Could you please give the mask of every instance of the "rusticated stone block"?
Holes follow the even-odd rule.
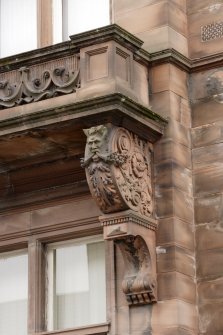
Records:
[[[197,224],[210,223],[216,223],[221,221],[222,219],[223,203],[223,198],[221,194],[217,194],[219,195],[209,195],[206,197],[199,198],[195,198],[195,221]]]
[[[197,250],[201,250],[200,251],[208,249],[216,249],[223,248],[223,218],[221,218],[217,221],[200,225],[196,228],[196,244]]]
[[[203,334],[219,334],[219,335],[223,333],[223,320],[222,316],[223,312],[223,302],[219,303],[213,302],[215,303],[204,304],[199,307],[199,313],[200,311],[199,319],[199,323],[200,333]]]
[[[166,190],[156,189],[156,213],[158,218],[162,218],[175,216],[187,222],[192,223],[193,221],[193,199],[185,193],[180,191],[176,189],[172,189]]]
[[[192,251],[194,250],[194,231],[193,233],[194,228],[193,225],[187,223],[175,217],[171,217],[173,218],[160,219],[159,222],[157,233],[157,245],[161,245],[170,244],[176,243],[178,246],[189,249]]]
[[[175,30],[184,35],[188,34],[187,33],[187,25],[185,12],[178,6],[176,6],[174,2],[167,1],[153,2],[148,3],[148,0],[142,7],[142,1],[138,1],[140,2],[133,6],[129,5],[132,10],[129,10],[129,6],[125,10],[124,6],[120,5],[115,5],[115,22],[129,31],[135,34],[146,31],[149,31],[157,27],[166,26],[171,26]]]
[[[173,65],[168,64],[164,64],[154,67],[152,70],[152,92],[155,93],[161,92],[166,90],[170,90],[182,97],[186,99],[188,98],[187,87],[187,74],[183,71]]]
[[[149,52],[151,53],[159,51],[166,49],[174,49],[186,56],[188,56],[188,49],[187,38],[180,33],[179,34],[176,30],[169,26],[166,25],[161,27],[155,28],[151,30],[143,32],[137,34],[138,37],[144,41],[143,48]]]
[[[159,163],[163,161],[168,159],[172,159],[176,161],[179,165],[181,165],[186,168],[191,168],[191,153],[190,149],[185,146],[168,139],[169,140],[163,140],[159,141],[155,146],[154,144],[154,161],[155,163]]]
[[[223,142],[223,120],[214,123],[205,125],[203,126],[197,127],[191,130],[192,139],[193,147],[195,148],[207,146],[212,144],[221,143]]]
[[[190,148],[191,147],[191,143],[190,130],[175,120],[169,119],[168,122],[168,124],[165,129],[165,133],[163,138],[168,139],[170,139],[185,146]]]
[[[210,194],[219,193],[223,192],[223,172],[222,167],[223,163],[221,162],[213,162],[213,164],[204,168],[198,169],[195,171],[194,176],[194,194],[197,196],[202,196]]]
[[[157,3],[157,0],[138,0],[137,2],[134,0],[128,0],[128,2],[127,4],[125,0],[118,0],[114,2],[114,10],[116,15],[120,15],[128,11],[147,6],[150,6]],[[170,4],[171,3],[183,11],[186,12],[186,1],[184,0],[169,0]]]
[[[205,0],[199,1],[187,0],[187,6],[188,14],[192,14],[192,13],[205,11],[207,12],[209,11],[211,13],[213,9],[214,11],[215,5],[219,5],[217,4],[216,3],[216,0]]]
[[[211,279],[212,278],[217,278],[222,276],[223,270],[223,249],[210,249],[212,250],[201,251],[197,253],[197,274],[198,278],[206,277]]]
[[[158,300],[161,301],[173,299],[180,299],[193,304],[196,300],[196,287],[193,278],[177,272],[169,272],[165,273],[162,273],[158,275]]]
[[[168,3],[163,1],[159,2],[149,6],[148,5],[140,8],[136,8],[133,10],[126,12],[121,15],[116,15],[115,19],[116,23],[130,32],[134,34],[139,34],[137,33],[148,31],[157,27],[163,26],[168,24]]]
[[[223,143],[218,143],[216,144],[210,145],[199,148],[193,149],[192,153],[193,161],[193,166],[195,170],[199,169],[200,171],[203,167],[204,169],[206,168],[219,165],[221,166],[223,162]]]
[[[215,279],[206,281],[203,281],[199,283],[198,284],[198,300],[200,304],[215,303],[222,302],[223,300],[223,277]]]
[[[195,274],[195,260],[194,253],[186,249],[181,248],[176,246],[167,246],[159,245],[157,248],[157,272],[159,273],[176,271],[189,276],[193,277]]]
[[[181,118],[180,111],[181,97],[172,92],[168,91],[162,91],[164,92],[160,92],[152,94],[150,98],[150,102],[152,107],[152,110],[161,116],[165,118],[170,118],[180,122]]]
[[[173,160],[169,160],[159,164],[155,165],[155,184],[157,189],[160,190],[164,189],[164,190],[172,187],[177,188],[191,196],[192,196],[192,175],[191,170],[190,170],[179,165],[174,161]]]
[[[161,302],[154,305],[152,313],[152,332],[156,334],[157,332],[164,335],[166,330],[171,327],[181,327],[187,329],[191,331],[197,331],[196,309],[193,305],[180,300],[175,299],[175,300]]]
[[[193,105],[193,115],[192,113],[193,119],[192,123],[193,127],[195,127],[212,123],[220,121],[223,121],[222,106],[222,104],[218,103],[217,102],[213,100],[208,100],[210,101],[206,101],[198,102]]]
[[[170,119],[178,121],[183,126],[187,128],[190,127],[191,123],[191,115],[190,108],[188,100],[182,98],[178,95],[173,92],[169,91],[162,91],[164,92],[155,93],[151,95],[151,99],[150,102],[152,106],[153,111],[165,118],[170,118]]]

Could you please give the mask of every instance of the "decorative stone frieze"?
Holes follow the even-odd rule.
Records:
[[[152,148],[149,143],[141,139],[136,135],[123,128],[101,125],[84,130],[87,137],[87,141],[85,157],[82,161],[82,166],[86,168],[86,175],[92,196],[94,197],[103,213],[110,213],[130,209],[148,217],[152,217],[153,211],[152,186],[151,181],[151,152]]]
[[[13,107],[15,106],[32,102],[36,102],[45,99],[51,98],[62,94],[66,94],[74,92],[80,86],[79,69],[68,70],[65,66],[60,66],[53,69],[44,69],[39,75],[31,74],[31,72],[35,72],[37,71],[32,71],[27,67],[21,67],[18,71],[20,79],[11,83],[9,79],[1,80],[0,83],[0,108]]]

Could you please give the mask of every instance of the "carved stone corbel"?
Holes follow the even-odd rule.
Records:
[[[85,157],[82,161],[82,166],[86,168],[86,175],[91,193],[103,213],[110,213],[130,209],[148,217],[151,217],[153,213],[153,205],[151,181],[151,146],[149,142],[144,141],[124,128],[115,127],[111,125],[107,126],[101,125],[84,130],[87,137],[87,143],[85,153]]]
[[[113,240],[120,250],[124,261],[124,276],[122,284],[123,291],[125,294],[129,304],[146,304],[155,302],[157,299],[156,268],[155,239],[155,234],[157,227],[156,221],[150,218],[149,221],[146,217],[129,210],[121,212],[107,215],[99,217],[101,223],[104,228],[104,239],[109,240]]]
[[[87,143],[85,151],[85,157],[81,162],[83,167],[85,167],[86,175],[90,190],[93,197],[101,210],[105,215],[99,218],[104,228],[104,238],[108,240],[114,240],[115,244],[119,247],[124,260],[125,267],[122,287],[129,304],[142,304],[151,303],[156,301],[156,271],[155,238],[156,222],[153,218],[153,200],[151,176],[151,164],[152,148],[151,144],[141,139],[136,135],[123,128],[116,127],[112,125],[101,125],[84,130],[87,137]]]

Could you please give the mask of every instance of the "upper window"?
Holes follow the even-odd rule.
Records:
[[[37,19],[36,0],[0,0],[0,56],[2,57],[27,51],[33,49],[37,48]]]
[[[14,253],[0,254],[0,334],[9,335],[27,335],[27,309],[28,287],[28,257],[24,252],[16,253],[12,252]]]
[[[64,41],[69,39],[69,36],[75,34],[110,24],[110,0],[33,0],[0,0],[0,57],[4,57],[23,52],[47,45]]]
[[[48,287],[47,310],[47,326],[48,330],[58,330],[102,323],[106,321],[106,300],[105,277],[105,257],[104,242],[93,238],[88,240],[78,240],[64,244],[49,245],[47,255],[48,255],[47,268]]]

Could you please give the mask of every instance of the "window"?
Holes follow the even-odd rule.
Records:
[[[109,0],[93,0],[95,1],[89,0],[63,0],[63,6],[62,10],[63,16],[63,27],[62,25],[63,33],[63,40],[68,40],[69,36],[75,34],[82,32],[100,27],[109,24],[110,19],[109,16]]]
[[[69,36],[75,34],[110,24],[110,0],[22,0],[0,0],[0,57],[4,57],[30,50],[37,48],[64,41],[69,39]]]
[[[37,47],[37,19],[36,0],[0,0],[0,56],[3,57],[10,55],[15,54],[34,49]]]
[[[6,253],[0,254],[0,334],[9,335],[13,335],[17,334],[22,335],[27,335],[27,309],[28,287],[28,259],[27,255],[24,251],[19,253]]]
[[[55,330],[71,328],[102,323],[106,321],[106,300],[105,277],[105,257],[104,242],[98,239],[93,238],[88,240],[84,239],[78,240],[64,244],[53,244],[48,246],[47,257],[47,274],[48,282],[47,289],[48,293],[47,304],[47,326],[48,330]]]

